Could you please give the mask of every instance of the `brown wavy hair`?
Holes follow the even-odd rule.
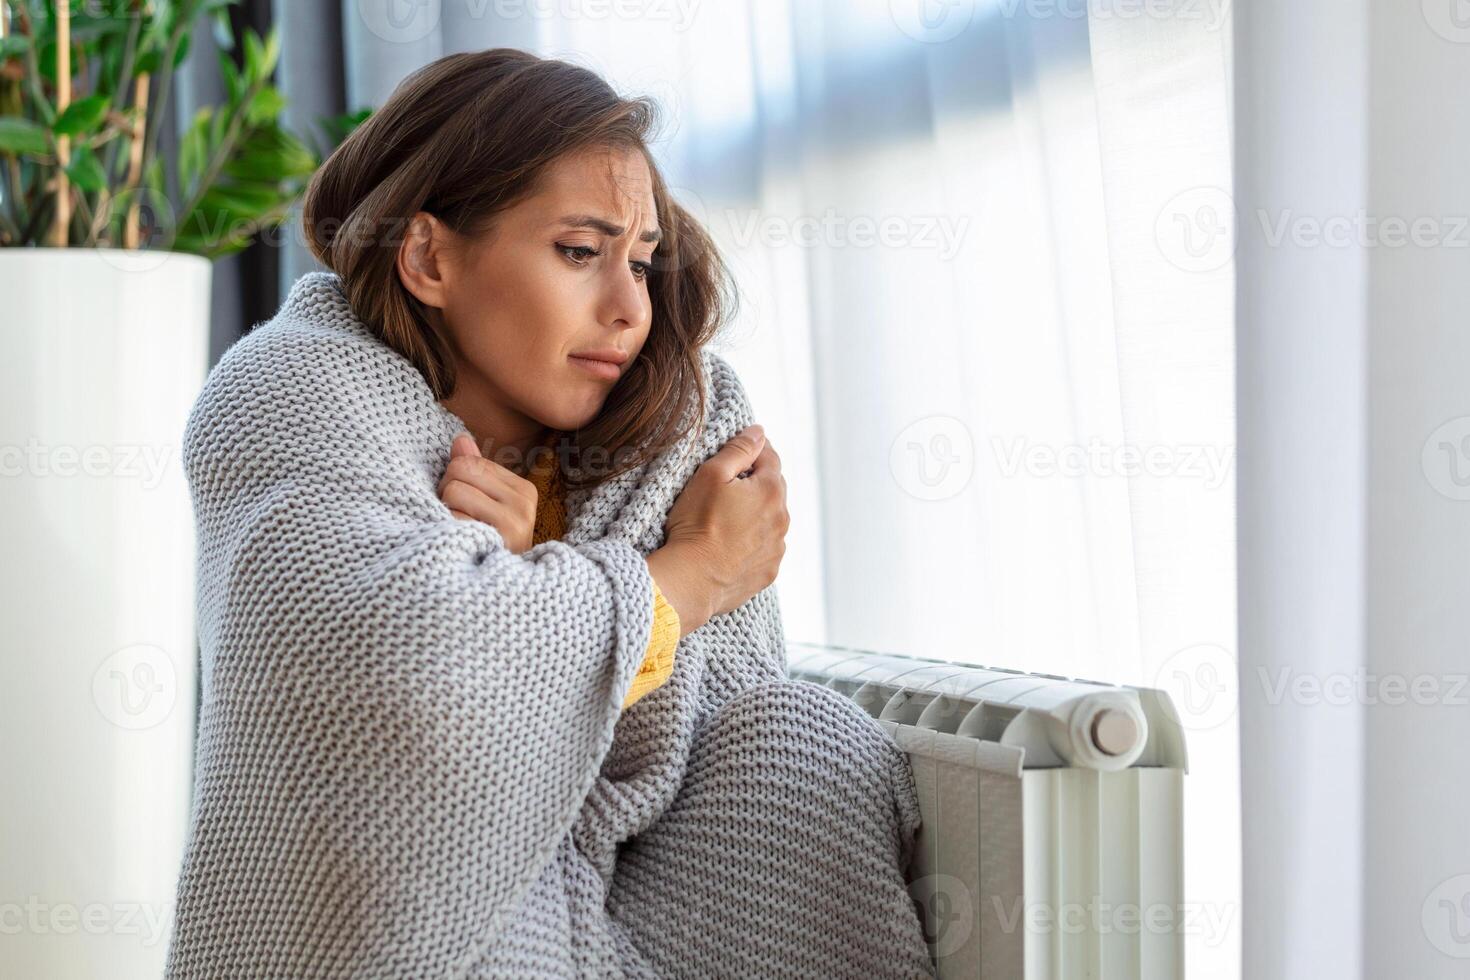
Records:
[[[315,258],[340,277],[353,311],[387,344],[416,366],[439,401],[453,392],[456,377],[449,340],[432,326],[421,302],[404,287],[396,272],[396,254],[409,220],[419,210],[430,212],[457,233],[473,236],[491,228],[494,216],[534,193],[544,169],[561,156],[588,148],[637,149],[648,162],[661,237],[648,276],[653,323],[640,354],[611,392],[597,419],[572,433],[558,433],[562,449],[584,459],[590,447],[611,461],[592,472],[562,466],[566,487],[592,486],[642,464],[676,442],[692,416],[701,425],[708,407],[700,381],[700,352],[734,311],[737,297],[727,268],[703,227],[674,200],[646,145],[659,124],[659,105],[648,97],[622,98],[591,69],[509,48],[447,55],[412,72],[318,169],[303,196],[303,227]]]

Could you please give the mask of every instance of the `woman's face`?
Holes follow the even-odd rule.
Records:
[[[456,388],[443,403],[466,421],[478,439],[523,445],[539,437],[544,427],[568,431],[588,424],[598,415],[615,384],[639,354],[651,328],[652,310],[646,278],[659,234],[650,170],[641,151],[598,149],[563,158],[549,167],[537,193],[495,217],[490,231],[474,238],[457,237],[432,262],[438,282],[428,282],[423,269],[404,270],[413,257],[400,255],[400,274],[408,287],[431,307],[437,307],[456,357]],[[626,358],[621,365],[578,356]],[[436,223],[436,237],[448,231]]]

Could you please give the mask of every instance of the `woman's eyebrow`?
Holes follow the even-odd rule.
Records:
[[[625,232],[625,228],[605,219],[592,215],[581,214],[564,216],[558,220],[563,226],[592,228],[612,237],[619,237]],[[642,242],[659,242],[662,238],[662,231],[658,229],[644,231],[639,237]]]

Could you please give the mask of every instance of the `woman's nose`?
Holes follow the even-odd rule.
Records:
[[[644,284],[638,280],[632,268],[624,262],[621,267],[610,271],[604,284],[604,313],[603,322],[630,328],[635,328],[645,325],[651,317],[651,306]]]

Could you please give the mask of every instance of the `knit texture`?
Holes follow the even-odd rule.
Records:
[[[646,465],[566,497],[567,534],[513,555],[492,525],[455,519],[435,493],[462,421],[436,401],[420,374],[356,319],[334,274],[317,271],[298,279],[277,315],[234,344],[210,373],[187,424],[182,448],[197,524],[202,689],[191,816],[166,978],[406,978],[738,976],[932,976],[926,948],[903,878],[920,818],[907,758],[850,698],[785,676],[785,645],[773,586],[682,638],[667,681],[622,711],[651,634],[653,582],[643,557],[662,543],[664,517],[695,468],[753,419],[732,369],[708,350],[700,360],[709,417],[685,417],[685,440]]]
[[[654,580],[653,589],[653,625],[648,647],[623,703],[625,709],[665,681],[672,672],[673,660],[682,625],[677,613]],[[532,454],[525,478],[537,489],[537,507],[533,527],[532,545],[561,537],[566,532],[566,518],[563,483],[557,457],[551,451],[558,434],[554,432],[540,444],[543,450]]]

